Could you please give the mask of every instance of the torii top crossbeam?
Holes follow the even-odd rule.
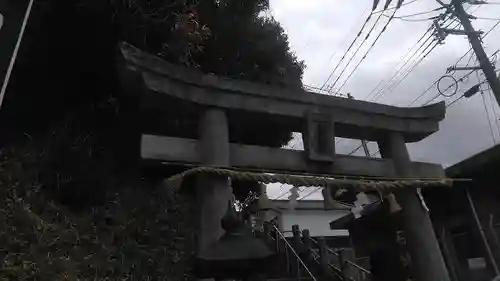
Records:
[[[444,103],[414,108],[403,108],[313,93],[305,91],[237,80],[208,75],[183,67],[173,65],[155,56],[146,53],[124,42],[120,49],[127,69],[132,75],[126,75],[124,79],[128,87],[142,96],[142,103],[147,110],[171,112],[182,108],[182,116],[192,116],[189,118],[199,118],[199,112],[209,107],[222,108],[227,114],[242,112],[248,115],[266,116],[265,121],[303,134],[305,148],[308,157],[303,157],[303,152],[265,147],[239,144],[229,144],[229,163],[223,166],[281,171],[368,176],[397,177],[392,161],[335,154],[333,137],[341,137],[379,141],[383,140],[389,132],[397,132],[408,142],[418,141],[438,130],[438,122],[443,119],[445,110]],[[199,140],[164,136],[142,135],[142,158],[197,165],[202,164]],[[412,162],[413,177],[434,178],[445,176],[440,165]],[[330,139],[322,150],[319,138],[322,134]],[[236,114],[231,114],[231,122],[237,122]],[[162,127],[161,123],[153,126]]]
[[[220,107],[230,111],[243,111],[268,115],[295,131],[302,131],[304,127],[304,119],[309,114],[317,114],[327,118],[331,118],[335,126],[335,136],[349,138],[379,141],[381,131],[394,131],[401,132],[407,142],[419,141],[438,130],[438,122],[444,118],[445,106],[443,102],[422,107],[404,108],[319,94],[307,91],[231,79],[205,74],[183,67],[171,64],[155,56],[146,53],[124,42],[121,46],[121,52],[127,63],[128,67],[135,70],[140,74],[146,90],[187,101],[196,105]],[[153,103],[163,110],[169,110],[165,103]]]

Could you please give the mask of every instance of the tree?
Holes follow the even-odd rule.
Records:
[[[177,194],[168,200],[155,193],[169,190],[151,188],[161,180],[156,173],[138,173],[139,134],[142,130],[137,123],[139,115],[136,98],[124,95],[119,83],[116,56],[118,41],[123,40],[174,63],[181,64],[206,72],[229,77],[299,88],[304,65],[290,52],[286,36],[278,22],[258,15],[269,7],[267,1],[259,0],[231,1],[183,0],[47,0],[36,1],[0,115],[0,163],[0,180],[6,188],[0,190],[0,203],[9,215],[6,225],[0,223],[0,232],[13,244],[7,244],[7,251],[24,253],[23,259],[9,260],[8,266],[16,270],[12,278],[37,277],[41,280],[54,280],[63,274],[59,266],[69,269],[64,276],[78,275],[116,279],[123,277],[181,279],[190,263],[185,257],[186,266],[180,266],[179,259],[182,254],[189,256],[193,231],[186,217],[191,212]],[[287,143],[291,132],[286,128],[267,127],[264,119],[256,129],[234,128],[232,141],[277,146]],[[258,184],[234,183],[245,188],[235,188],[238,198],[243,200],[252,191],[258,191]],[[185,243],[178,242],[179,232],[186,232]],[[182,125],[167,130],[183,130]],[[33,235],[34,230],[41,231],[41,236]],[[25,245],[38,245],[34,250]],[[47,252],[52,254],[53,260],[47,258]],[[166,249],[167,255],[157,249]],[[97,206],[90,211],[89,205]]]
[[[110,94],[121,102],[114,75],[116,43],[120,40],[127,41],[148,52],[159,55],[169,61],[189,66],[208,73],[235,78],[299,88],[304,66],[289,49],[287,37],[278,22],[271,18],[260,16],[268,7],[268,0],[241,1],[147,0],[76,0],[72,1],[38,1],[35,6],[9,92],[7,96],[2,119],[10,118],[16,120],[14,131],[44,131],[51,122],[59,120],[66,114],[80,108],[110,99]],[[236,141],[275,146],[286,144],[290,138],[290,130],[260,124],[258,132],[241,129],[240,136]],[[4,128],[10,124],[7,120]],[[38,118],[30,118],[35,114]]]
[[[268,7],[268,2],[263,0],[242,1],[146,0],[69,0],[65,1],[36,1],[4,105],[0,113],[0,123],[3,133],[0,141],[13,143],[46,134],[48,130],[55,131],[59,128],[68,128],[59,147],[67,147],[72,153],[58,152],[67,158],[74,154],[69,143],[80,135],[92,136],[92,151],[99,151],[117,165],[113,171],[123,172],[127,165],[136,165],[140,145],[138,136],[142,129],[137,122],[139,115],[136,97],[124,96],[119,85],[116,65],[117,45],[120,40],[126,41],[148,52],[158,55],[171,62],[184,65],[208,73],[240,79],[299,88],[304,66],[289,49],[286,35],[278,22],[271,18],[260,16]],[[292,135],[289,129],[270,125],[264,120],[242,119],[253,126],[232,126],[231,141],[245,143],[278,147],[287,143]],[[63,167],[68,171],[90,171],[85,168],[69,167],[62,163],[48,166]],[[188,126],[170,124],[166,131],[183,131]],[[76,165],[85,165],[81,158]]]

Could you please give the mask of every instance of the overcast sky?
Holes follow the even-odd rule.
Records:
[[[372,0],[343,1],[339,0],[271,0],[271,15],[280,22],[288,35],[291,47],[298,57],[306,63],[303,83],[310,86],[321,87],[340,60],[371,11]],[[445,120],[441,124],[439,132],[419,143],[409,145],[411,155],[413,160],[439,163],[446,167],[492,146],[500,141],[500,111],[491,92],[487,91],[487,84],[483,84],[484,94],[478,94],[469,99],[463,99],[448,108]],[[370,92],[383,80],[387,81],[393,76],[403,57],[431,25],[431,21],[405,21],[394,18],[363,62],[341,89],[341,93],[350,93],[357,99],[366,100]],[[465,36],[451,35],[424,59],[399,85],[383,92],[376,102],[401,106],[407,106],[436,80],[446,74],[446,69],[455,63],[470,48]],[[345,82],[347,77],[368,49],[387,21],[388,17],[382,17],[379,21],[368,39],[335,85],[336,90]],[[429,11],[440,6],[435,0],[417,0],[397,10],[396,17]],[[490,0],[499,1],[494,4],[474,6],[464,5],[468,12],[478,17],[493,18],[500,18],[500,0]],[[327,84],[331,86],[379,15],[373,15],[364,31],[335,73]],[[484,40],[485,52],[490,55],[500,48],[500,27],[493,30]],[[458,84],[458,93],[445,101],[450,102],[484,77],[480,71],[480,78],[473,74],[463,83]],[[338,153],[349,153],[359,145],[360,141],[342,140],[337,146]],[[478,30],[487,31],[499,21],[482,19],[473,20],[474,27]],[[420,106],[438,94],[436,87],[432,88],[412,106]],[[271,198],[285,193],[288,187],[274,184],[268,191]],[[413,20],[426,19],[431,16],[438,15],[441,11],[405,18]],[[453,84],[452,78],[443,78],[442,83],[443,89]],[[301,141],[293,140],[294,149],[301,149]],[[376,144],[369,143],[371,154],[378,150]],[[451,74],[457,79],[467,73],[462,71]],[[471,56],[467,56],[457,65],[465,65]],[[307,199],[321,199],[321,194],[315,194]],[[300,193],[303,196],[315,189],[308,189]],[[489,114],[489,123],[483,99],[486,103]],[[477,64],[474,55],[471,65]],[[386,1],[380,0],[379,9]],[[393,81],[399,81],[402,76],[397,76]],[[406,66],[411,66],[416,56]],[[441,96],[433,102],[445,99]],[[355,154],[362,155],[361,149]],[[385,13],[390,16],[392,10]],[[446,94],[452,94],[451,90]]]

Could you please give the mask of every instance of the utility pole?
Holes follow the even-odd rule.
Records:
[[[500,106],[500,83],[495,71],[495,68],[484,51],[480,37],[479,32],[475,31],[470,21],[469,16],[465,11],[462,5],[462,0],[452,0],[453,5],[455,9],[455,13],[462,25],[464,29],[470,43],[478,59],[480,68],[482,69],[491,88],[493,92],[497,102]]]

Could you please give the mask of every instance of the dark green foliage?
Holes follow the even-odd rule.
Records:
[[[140,114],[138,97],[125,96],[119,85],[116,64],[117,44],[121,39],[175,63],[186,65],[202,71],[235,78],[300,87],[303,66],[289,51],[286,37],[278,23],[272,20],[257,17],[268,5],[267,1],[257,0],[252,1],[134,0],[36,0],[3,107],[0,111],[0,147],[4,148],[0,154],[0,275],[4,280],[107,280],[148,280],[184,280],[189,277],[190,257],[194,244],[189,199],[166,191],[157,184],[168,172],[155,179],[139,171]],[[254,126],[242,126],[237,132],[234,141],[278,146],[287,142],[290,137],[290,130],[268,126],[261,122]],[[255,190],[255,184],[237,191],[238,198],[244,199],[249,189]]]
[[[108,191],[101,191],[104,203],[99,206],[76,213],[44,196],[51,183],[45,183],[40,177],[39,162],[53,162],[49,159],[53,153],[49,139],[39,148],[31,146],[9,151],[3,150],[1,155],[0,178],[0,246],[0,280],[144,280],[192,280],[191,271],[194,243],[192,214],[190,202],[159,185],[159,181],[141,179],[136,176],[117,176],[108,168],[102,166],[99,160],[92,160],[87,157],[78,159],[89,164],[99,165],[108,176],[100,179],[105,180],[114,179],[114,183],[108,182]],[[60,187],[62,188],[73,179],[63,178]]]
[[[253,1],[221,1],[220,5],[215,5],[209,1],[200,1],[200,21],[207,24],[212,34],[204,43],[204,51],[196,54],[195,59],[204,71],[247,80],[301,87],[301,78],[303,66],[289,50],[287,38],[278,22],[273,19],[255,16],[267,8],[267,1],[259,1],[258,5],[254,5]]]
[[[59,176],[71,175],[74,179],[71,190],[75,190],[75,185],[92,186],[99,191],[102,187],[91,182],[100,176],[101,167],[82,167],[80,173],[68,164],[76,161],[89,151],[79,151],[77,147],[84,141],[92,141],[92,153],[97,157],[103,151],[112,156],[107,164],[122,172],[137,169],[140,132],[144,130],[140,123],[141,115],[138,109],[139,97],[124,96],[118,80],[115,58],[117,54],[116,46],[119,40],[124,40],[175,63],[184,64],[202,71],[235,78],[300,87],[303,65],[290,53],[286,36],[277,21],[257,16],[268,7],[267,1],[201,1],[197,5],[196,1],[91,0],[55,1],[36,1],[24,39],[19,57],[4,104],[0,112],[0,125],[2,132],[0,143],[7,144],[26,140],[28,136],[35,140],[62,124],[70,130],[60,130],[68,133],[78,140],[76,144],[68,144],[65,136],[54,137],[54,145],[67,148],[71,151],[60,151],[52,158],[61,160],[61,167],[44,166]],[[239,116],[243,123],[230,125],[232,142],[277,146],[285,144],[291,138],[289,129],[270,124],[266,117],[259,120],[251,116]],[[182,122],[165,122],[167,133],[186,129]],[[48,182],[57,182],[53,175],[45,176]],[[76,193],[70,196],[85,198]],[[80,184],[77,178],[89,184]]]
[[[304,65],[290,52],[285,32],[275,20],[257,16],[269,6],[265,0],[242,1],[146,0],[78,0],[54,1],[36,2],[1,116],[2,128],[11,127],[12,131],[32,133],[45,130],[49,124],[70,112],[78,114],[78,110],[109,100],[115,100],[121,108],[125,106],[117,81],[115,63],[117,41],[123,40],[172,62],[186,65],[208,73],[235,78],[300,88]],[[236,140],[242,142],[249,138],[260,138],[249,142],[277,146],[287,143],[290,137],[289,129],[263,124],[256,127],[238,130],[242,137]]]

